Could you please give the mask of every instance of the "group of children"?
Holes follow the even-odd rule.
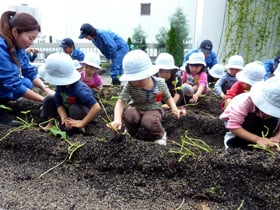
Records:
[[[181,69],[175,65],[173,56],[167,53],[159,53],[154,66],[147,53],[141,50],[133,50],[126,54],[123,60],[123,75],[118,79],[125,83],[119,95],[114,110],[114,120],[106,126],[116,131],[124,128],[133,137],[137,136],[139,129],[145,129],[149,135],[149,140],[161,145],[166,145],[167,135],[161,121],[163,117],[165,109],[169,109],[177,118],[186,114],[185,109],[177,108],[186,103],[197,103],[200,96],[208,93],[207,71],[203,53],[192,53]],[[224,106],[222,107],[220,119],[225,122],[225,127],[230,130],[226,134],[224,139],[225,147],[238,147],[254,143],[264,146],[280,142],[280,134],[276,133],[279,126],[280,110],[279,95],[280,81],[277,76],[264,81],[265,70],[262,62],[255,61],[245,65],[242,56],[235,55],[230,58],[228,64],[224,67],[220,64],[216,64],[209,72],[211,76],[218,79],[212,91],[224,99]],[[101,69],[99,56],[92,54],[87,55],[81,63],[84,67],[83,71],[78,72],[69,56],[62,53],[55,53],[48,57],[44,66],[45,81],[56,86],[55,95],[46,97],[43,104],[42,117],[53,118],[59,115],[61,122],[67,129],[77,129],[83,131],[85,126],[95,118],[101,109],[95,94],[103,87],[102,77],[96,72]],[[52,125],[51,123],[45,127],[46,132]],[[266,136],[261,136],[267,128]]]

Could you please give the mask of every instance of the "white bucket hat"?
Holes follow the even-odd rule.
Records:
[[[263,81],[264,80],[264,76],[266,73],[266,71],[262,62],[258,61],[254,61],[256,62],[252,62],[246,65],[245,65],[244,69],[236,74],[236,77],[238,81],[246,83],[252,86],[253,85],[257,82]]]
[[[271,77],[265,81],[259,82],[252,86],[250,93],[251,98],[254,104],[264,113],[277,118],[280,118],[280,81],[279,77]]]
[[[228,62],[225,66],[226,70],[227,69],[231,68],[238,69],[242,70],[244,66],[244,60],[242,56],[238,55],[234,55],[230,57]]]
[[[122,66],[123,66],[124,74],[120,77],[120,81],[135,81],[145,79],[156,74],[159,70],[156,66],[152,64],[151,60],[148,54],[141,50],[132,50],[125,55],[123,59]]]
[[[178,67],[174,64],[174,58],[171,54],[167,53],[160,53],[156,59],[155,63],[158,68],[161,69],[168,70],[172,70],[176,69],[177,71]]]
[[[102,69],[100,65],[100,55],[96,53],[88,53],[85,57],[83,61],[80,63],[85,64],[86,64],[90,66],[94,67],[98,69]]]
[[[224,65],[220,64],[215,64],[209,71],[209,73],[212,77],[217,78],[222,78],[225,74],[225,69]]]
[[[274,75],[279,77],[280,75],[280,65],[278,65],[276,69],[275,69],[273,73]]]
[[[78,69],[82,67],[82,66],[78,60],[73,60],[74,66],[77,70]]]
[[[205,59],[205,57],[203,53],[202,52],[198,52],[196,53],[192,53],[189,58],[189,60],[185,63],[190,64],[201,64],[205,66],[206,66]]]
[[[44,69],[45,73],[43,73],[45,81],[51,84],[60,86],[72,84],[76,82],[80,79],[81,75],[75,68],[73,61],[69,55],[65,53],[53,53],[48,56],[44,65]]]

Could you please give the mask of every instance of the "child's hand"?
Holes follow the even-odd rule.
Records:
[[[258,144],[263,147],[274,148],[279,148],[279,143],[276,143],[267,138],[261,138],[257,141],[257,145]]]
[[[171,110],[174,115],[175,115],[179,120],[180,116],[185,116],[186,115],[186,111],[185,107],[180,107],[182,108],[178,109]]]
[[[192,103],[197,103],[199,96],[195,94],[194,93],[193,97],[188,101]]]
[[[115,120],[105,125],[107,126],[107,127],[117,132],[120,130],[121,130],[122,126],[122,122],[117,120]]]

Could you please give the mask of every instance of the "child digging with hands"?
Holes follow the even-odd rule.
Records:
[[[44,74],[44,80],[50,84],[56,85],[56,90],[54,96],[47,96],[44,100],[41,115],[41,117],[50,119],[59,116],[61,121],[61,125],[65,127],[69,134],[80,133],[85,133],[85,126],[93,120],[97,116],[101,109],[100,105],[94,97],[93,93],[87,85],[80,80],[81,75],[75,68],[73,61],[70,56],[64,53],[53,53],[47,57],[46,61],[43,67]],[[41,127],[42,130],[46,132],[53,126],[53,121],[50,121],[45,127]]]
[[[166,145],[167,138],[165,130],[161,123],[163,115],[162,106],[162,100],[168,104],[172,113],[179,118],[181,114],[185,115],[184,111],[178,109],[169,91],[164,79],[153,76],[159,71],[152,63],[147,53],[141,50],[133,50],[126,54],[123,60],[123,64],[124,74],[120,77],[120,81],[127,81],[127,84],[123,88],[120,94],[114,110],[114,121],[106,126],[118,130],[122,129],[122,119],[127,131],[132,137],[136,136],[140,128],[144,128],[149,134],[149,135],[154,142],[160,145]],[[129,106],[125,109],[126,102]]]
[[[280,139],[280,131],[275,137],[275,134],[279,125],[280,111],[280,81],[278,77],[273,77],[265,81],[259,82],[253,85],[250,92],[240,94],[234,97],[230,104],[220,116],[219,118],[225,123],[225,127],[230,130],[224,135],[224,144],[226,149],[239,147],[244,148],[248,148],[248,144],[258,144],[262,147],[279,145]],[[264,137],[263,134],[267,134]]]

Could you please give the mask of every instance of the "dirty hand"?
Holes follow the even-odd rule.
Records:
[[[122,122],[120,121],[115,120],[105,125],[107,126],[107,127],[117,132],[117,131],[121,130],[122,126]]]
[[[67,125],[71,127],[71,128],[74,127],[79,128],[83,128],[85,126],[82,120],[77,120],[70,118],[68,118],[67,121]]]
[[[188,101],[192,103],[197,103],[198,100],[198,96],[197,95],[193,95],[193,97]]]
[[[258,144],[263,147],[273,148],[277,148],[275,149],[279,150],[279,143],[272,142],[270,139],[266,138],[261,138],[261,140],[257,141],[257,145]]]

